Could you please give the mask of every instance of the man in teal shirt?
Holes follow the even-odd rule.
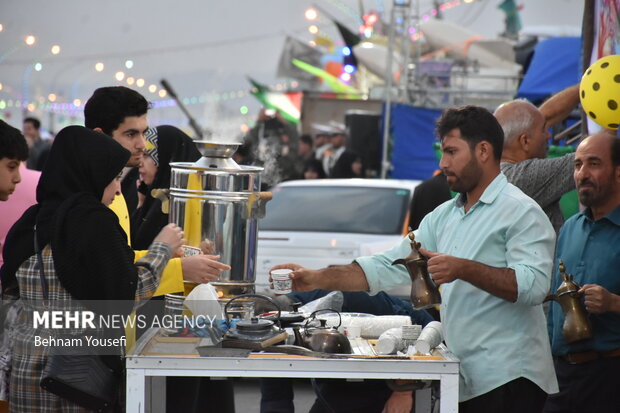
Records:
[[[580,202],[588,208],[568,219],[560,231],[556,255],[555,277],[552,291],[556,290],[562,281],[558,272],[558,260],[563,259],[567,273],[573,275],[575,282],[582,286],[583,299],[593,331],[593,338],[568,344],[564,341],[562,330],[565,315],[558,303],[551,303],[549,315],[549,330],[556,371],[561,391],[549,397],[545,409],[545,413],[566,412],[620,412],[620,406],[620,275],[620,140],[606,131],[586,138],[579,146],[575,155],[574,178]]]
[[[423,246],[422,253],[429,258],[428,269],[436,283],[442,286],[441,316],[447,345],[461,361],[460,398],[459,412],[541,412],[547,393],[557,392],[557,384],[553,370],[549,341],[546,333],[542,302],[549,289],[555,239],[555,233],[545,214],[535,202],[506,180],[499,167],[503,142],[503,132],[496,119],[485,109],[473,106],[447,110],[437,122],[437,133],[441,141],[443,155],[440,164],[451,189],[462,194],[441,205],[423,219],[415,237]],[[396,285],[410,283],[410,277],[403,267],[391,265],[394,260],[407,256],[410,251],[409,241],[406,237],[399,245],[383,253],[357,259],[353,264],[319,270],[309,270],[294,264],[279,266],[293,269],[294,288],[301,291],[317,288],[348,290],[366,290],[372,294]]]

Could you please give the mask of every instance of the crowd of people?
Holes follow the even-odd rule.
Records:
[[[554,95],[539,108],[524,100],[509,101],[492,112],[476,106],[447,109],[437,121],[436,131],[441,147],[440,173],[416,187],[412,203],[410,221],[434,282],[441,287],[442,301],[440,315],[447,346],[460,359],[459,412],[612,412],[620,410],[616,369],[620,361],[620,282],[615,275],[620,267],[620,141],[609,129],[585,138],[571,154],[548,160],[549,127],[564,119],[579,102],[577,85]],[[9,400],[11,411],[85,411],[80,405],[42,389],[38,384],[50,350],[43,346],[32,352],[33,332],[20,316],[19,310],[53,297],[52,309],[61,310],[93,300],[125,300],[133,304],[120,310],[127,315],[149,299],[184,290],[184,281],[208,283],[230,268],[214,255],[182,256],[183,229],[171,224],[152,188],[170,188],[170,162],[195,162],[200,156],[190,137],[175,127],[148,125],[148,102],[138,93],[126,87],[97,88],[84,107],[85,126],[70,126],[58,132],[52,144],[39,136],[40,123],[33,118],[24,119],[24,134],[0,120],[0,201],[18,212],[12,216],[1,212],[3,265],[0,271],[3,303],[20,303],[7,312],[0,348],[0,399]],[[286,179],[365,176],[361,158],[346,149],[347,130],[333,125],[313,136],[301,134],[277,112],[262,111],[237,156],[238,162],[264,165],[267,186]],[[391,263],[410,254],[409,240],[405,238],[391,249],[369,257],[359,257],[348,265],[311,270],[289,262],[274,268],[291,268],[295,293],[323,290],[360,291],[362,297],[378,295],[394,286],[411,283],[406,269]],[[412,391],[354,387],[351,383],[318,383],[319,398],[312,411],[345,411],[354,404],[357,412],[411,412]],[[235,411],[231,382],[189,378],[168,381],[169,408],[195,412],[208,398],[212,411]],[[542,301],[562,283],[558,266],[560,259],[576,282],[595,335],[591,339],[569,344],[563,338],[564,311],[555,301],[546,312]],[[576,188],[583,210],[565,221],[559,206],[560,196]],[[262,411],[293,411],[290,397],[282,404],[266,381]],[[103,357],[106,364],[120,377],[124,368],[119,354]],[[347,308],[360,311],[374,303],[355,295]],[[432,317],[411,312],[411,317],[424,324]],[[381,311],[390,312],[396,307],[389,297]],[[22,187],[31,195],[14,204]]]
[[[321,124],[316,125],[317,132],[314,136],[307,134],[299,136],[296,127],[285,119],[279,112],[261,109],[257,118],[255,125],[247,134],[244,139],[242,151],[245,155],[242,159],[238,159],[241,163],[263,166],[262,180],[266,187],[270,187],[280,182],[295,179],[350,178],[362,178],[366,176],[362,158],[357,154],[348,149],[346,144],[349,137],[345,126],[339,123]]]

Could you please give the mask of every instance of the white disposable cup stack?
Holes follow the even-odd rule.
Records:
[[[443,340],[443,330],[440,322],[434,321],[427,324],[422,330],[415,344],[416,350],[420,353],[428,354],[433,349],[437,347]]]
[[[394,354],[398,351],[404,350],[403,349],[402,331],[401,328],[391,328],[380,335],[377,341],[376,346],[377,353],[385,355],[390,354]]]

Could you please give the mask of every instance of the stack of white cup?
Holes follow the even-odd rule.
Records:
[[[431,350],[435,348],[442,342],[444,338],[443,333],[443,329],[441,323],[436,321],[432,321],[425,326],[420,333],[418,338],[415,343],[416,350],[420,353],[429,354]]]

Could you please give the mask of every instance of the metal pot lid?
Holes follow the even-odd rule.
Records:
[[[256,317],[252,317],[251,319],[247,320],[248,319],[241,320],[236,323],[236,327],[239,333],[253,333],[269,331],[273,327],[274,323],[271,321],[264,319],[260,319]]]
[[[218,142],[202,140],[198,140],[193,142],[194,143],[203,156],[209,158],[231,158],[232,156],[237,150],[241,143],[222,142]]]

